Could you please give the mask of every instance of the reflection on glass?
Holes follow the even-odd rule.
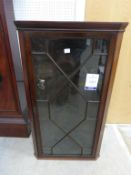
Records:
[[[46,39],[36,35],[31,34],[31,39],[32,53],[33,65],[35,72],[37,95],[36,97],[40,123],[41,134],[43,146],[43,155],[57,155],[62,156],[77,155],[86,156],[91,154],[97,116],[100,100],[101,91],[103,78],[108,50],[108,40],[97,40],[86,38],[76,39],[72,38],[64,39]],[[99,75],[97,86],[92,89],[85,88],[85,83],[87,74]]]

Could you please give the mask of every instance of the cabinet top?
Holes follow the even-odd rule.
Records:
[[[128,24],[127,22],[71,22],[49,21],[16,21],[14,22],[18,30],[28,30],[32,31],[37,30],[58,30],[62,31],[66,30],[72,31],[70,30],[77,31],[90,31],[95,32],[99,31],[120,32],[124,32],[125,29]]]

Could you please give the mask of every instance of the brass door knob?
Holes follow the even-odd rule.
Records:
[[[39,89],[44,90],[45,88],[45,80],[43,79],[38,79],[38,81],[37,85]]]

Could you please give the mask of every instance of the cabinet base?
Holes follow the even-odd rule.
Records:
[[[30,126],[30,122],[27,123],[27,122],[20,118],[21,119],[16,118],[18,119],[14,118],[0,118],[0,136],[7,137],[29,137],[29,136],[31,132]]]

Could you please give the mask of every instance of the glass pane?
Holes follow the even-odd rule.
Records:
[[[106,61],[108,53],[108,41],[103,39],[104,40],[99,40],[87,38],[70,38],[50,39],[35,35],[31,34],[31,43],[32,57],[35,77],[36,87],[36,98],[40,124],[41,136],[43,149],[43,154],[49,156],[53,155],[62,156],[87,156],[91,154],[92,150],[95,128],[97,120],[99,106],[102,86],[103,79],[105,68]]]

